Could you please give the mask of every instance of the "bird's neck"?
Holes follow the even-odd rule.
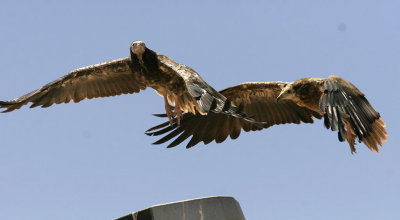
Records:
[[[131,57],[132,65],[131,67],[134,72],[137,72],[142,73],[147,75],[156,73],[159,67],[158,65],[159,65],[156,53],[148,49],[146,49],[143,53],[137,54],[131,52]]]
[[[321,86],[316,82],[311,82],[313,81],[309,82],[308,81],[307,89],[300,91],[299,96],[301,103],[300,105],[304,106],[312,110],[317,112],[321,112],[321,110],[319,108],[319,100],[323,92],[321,89]]]

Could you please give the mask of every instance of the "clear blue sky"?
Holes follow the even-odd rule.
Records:
[[[0,2],[0,100],[8,100],[27,93],[77,68],[129,55],[129,44],[135,40],[143,40],[151,48],[197,70],[208,83],[218,90],[246,81],[291,81],[304,77],[326,77],[332,74],[338,75],[354,83],[365,94],[387,124],[388,140],[379,154],[372,153],[362,144],[357,145],[357,154],[351,155],[348,145],[337,140],[337,134],[325,129],[321,120],[314,124],[276,126],[260,132],[244,133],[235,141],[229,140],[221,144],[198,145],[187,151],[183,145],[173,149],[150,145],[156,139],[143,135],[146,129],[162,121],[150,115],[164,112],[163,101],[151,88],[139,94],[84,101],[78,104],[57,105],[47,109],[25,107],[18,111],[0,115],[0,219],[112,219],[156,204],[206,196],[223,195],[234,196],[240,203],[247,219],[342,219],[379,219],[384,220],[399,219],[400,213],[399,111],[400,107],[398,87],[400,68],[400,5],[398,1],[258,1],[243,3],[231,1],[196,3],[184,1],[166,3],[153,1],[68,1],[61,3],[49,0],[39,2],[5,1]]]

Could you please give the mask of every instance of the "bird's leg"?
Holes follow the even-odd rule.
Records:
[[[180,125],[180,121],[182,116],[182,110],[181,110],[179,105],[178,102],[178,96],[174,96],[175,105],[174,112],[177,118],[177,124]]]
[[[169,104],[168,100],[167,95],[164,95],[165,107],[166,113],[171,124],[173,123],[173,119],[175,115],[175,113],[173,111],[174,108],[170,105]]]

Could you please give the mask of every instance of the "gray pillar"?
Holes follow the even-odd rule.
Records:
[[[215,197],[211,197],[201,198],[183,201],[164,204],[154,206],[116,219],[114,220],[245,220],[245,218],[238,202],[232,197],[217,196]]]

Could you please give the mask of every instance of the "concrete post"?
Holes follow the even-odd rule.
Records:
[[[201,198],[183,201],[157,205],[148,208],[122,217],[115,219],[116,220],[245,220],[245,218],[238,202],[233,197],[217,196],[215,197],[211,197]]]

